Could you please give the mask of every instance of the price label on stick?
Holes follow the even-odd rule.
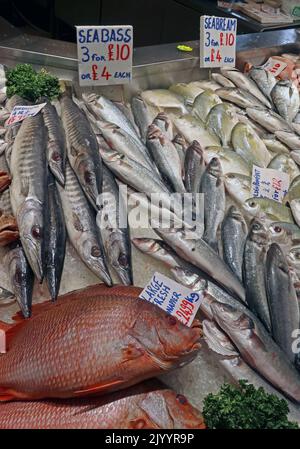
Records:
[[[200,67],[206,68],[210,68],[226,66],[235,66],[236,60],[236,41],[237,19],[211,16],[201,16],[200,21]]]
[[[259,167],[254,165],[252,171],[251,193],[252,197],[263,197],[275,200],[275,201],[282,202],[284,198],[287,193],[289,188],[290,179],[288,174],[277,170]]]
[[[171,315],[175,317],[185,325],[189,327],[191,326],[197,312],[202,301],[202,292],[194,292],[194,291],[157,272],[156,272],[146,286],[139,296],[142,299],[150,302],[156,305]]]
[[[133,27],[129,25],[123,26],[77,26],[77,42],[78,60],[79,82],[80,86],[114,85],[112,84],[125,84],[130,82],[132,78]]]

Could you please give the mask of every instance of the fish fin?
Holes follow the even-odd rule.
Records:
[[[6,353],[9,349],[10,344],[13,337],[18,333],[20,329],[26,322],[27,321],[23,319],[23,320],[17,323],[13,323],[11,324],[0,321],[0,353]]]
[[[109,381],[101,383],[88,387],[85,388],[81,390],[77,390],[73,392],[74,397],[75,396],[80,396],[91,395],[96,394],[103,391],[104,392],[107,390],[111,390],[111,388],[120,385],[124,383],[124,379],[116,379],[118,380]]]

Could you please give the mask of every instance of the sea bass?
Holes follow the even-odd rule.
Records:
[[[201,333],[199,320],[195,320],[190,328],[182,324],[174,317],[169,315],[156,306],[138,298],[141,289],[134,287],[115,287],[109,288],[99,285],[84,290],[66,295],[54,304],[40,305],[40,313],[36,313],[29,321],[23,322],[10,330],[11,339],[8,343],[8,352],[0,356],[0,400],[5,401],[16,399],[38,399],[50,397],[58,397],[62,398],[104,393],[119,390],[187,363],[194,359],[200,348],[199,342]]]
[[[12,402],[0,405],[0,429],[108,429],[201,429],[205,428],[204,420],[200,412],[191,405],[184,395],[178,394],[158,381],[150,380],[121,391],[95,398],[87,398],[56,400],[50,400],[31,402]]]

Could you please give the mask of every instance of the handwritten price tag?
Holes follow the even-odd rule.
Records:
[[[262,68],[272,73],[275,77],[279,75],[287,66],[287,63],[274,59],[270,57],[266,63],[262,65]]]
[[[208,68],[212,67],[235,66],[236,58],[236,41],[237,19],[211,16],[201,16],[200,21],[200,67]]]
[[[14,107],[6,123],[6,125],[11,125],[15,123],[19,122],[30,116],[34,116],[39,112],[40,112],[42,108],[47,104],[45,103],[41,103],[41,104],[29,106],[22,106],[18,105]]]
[[[139,296],[142,299],[150,302],[156,305],[171,315],[175,317],[185,325],[190,327],[200,306],[202,299],[200,292],[195,292],[185,287],[160,273],[156,272],[150,281]]]
[[[288,174],[283,172],[272,169],[262,168],[254,165],[252,171],[252,175],[251,192],[253,197],[263,197],[275,200],[282,203],[284,197],[287,193],[289,188],[290,179]]]
[[[125,84],[130,82],[132,78],[133,29],[132,26],[77,26],[77,42],[78,60],[79,82],[80,86],[112,85],[115,84]]]

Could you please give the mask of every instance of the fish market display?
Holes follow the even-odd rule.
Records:
[[[70,294],[58,301],[56,306],[51,304],[43,310],[43,306],[30,320],[10,329],[9,351],[0,357],[0,400],[5,401],[16,399],[34,399],[52,397],[60,398],[81,396],[97,393],[103,393],[121,389],[189,362],[195,357],[200,347],[200,324],[196,319],[190,329],[154,305],[137,298],[142,289],[126,287],[109,288],[98,286],[85,291],[82,295]],[[32,345],[33,337],[36,344]]]
[[[121,391],[100,397],[95,398],[65,399],[60,401],[54,400],[35,402],[12,402],[0,405],[0,429],[138,429],[198,429],[205,428],[204,420],[200,412],[192,406],[184,396],[170,389],[156,380],[150,380]]]

